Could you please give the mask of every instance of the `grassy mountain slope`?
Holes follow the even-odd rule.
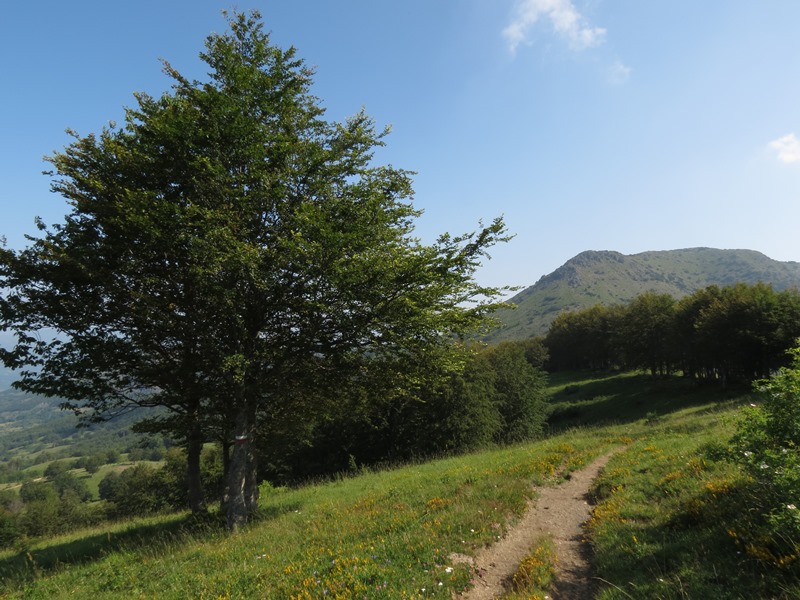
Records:
[[[590,491],[598,504],[586,530],[599,583],[598,600],[622,600],[626,598],[797,598],[800,588],[797,563],[779,565],[747,528],[749,489],[746,477],[731,461],[719,459],[739,406],[755,400],[747,393],[722,392],[677,378],[657,380],[639,375],[595,376],[588,374],[560,374],[551,381],[551,400],[557,422],[549,439],[293,489],[263,488],[261,518],[236,536],[226,536],[213,519],[196,523],[180,514],[110,524],[54,539],[28,540],[25,547],[0,550],[0,596],[6,598],[235,598],[448,598],[479,581],[480,575],[464,560],[511,530],[534,491],[530,484],[557,485],[557,470],[571,471],[613,448],[620,450]],[[534,597],[534,593],[517,593],[509,598]],[[745,547],[740,540],[755,540]]]
[[[23,458],[34,463],[65,456],[80,456],[114,448],[119,450],[133,444],[132,439],[140,439],[130,433],[130,427],[145,415],[139,411],[133,411],[107,422],[86,427],[78,428],[78,419],[72,412],[60,410],[61,399],[43,397],[12,389],[0,391],[0,460],[9,461],[15,458]]]
[[[608,305],[628,302],[638,295],[648,291],[669,294],[679,298],[711,284],[723,286],[741,282],[753,284],[759,282],[771,283],[776,290],[800,286],[800,263],[776,261],[758,252],[750,250],[724,250],[709,248],[692,248],[678,250],[646,252],[633,255],[625,255],[612,251],[586,251],[571,259],[552,273],[543,277],[535,284],[516,295],[510,301],[518,308],[499,311],[496,315],[504,325],[490,336],[488,340],[520,339],[545,333],[550,323],[560,312],[588,307],[599,303]]]

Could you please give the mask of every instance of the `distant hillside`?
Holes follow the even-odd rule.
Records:
[[[12,371],[3,367],[4,366],[0,365],[0,391],[10,388],[12,381],[14,381],[14,376]]]
[[[770,283],[777,290],[800,286],[800,263],[775,261],[758,252],[750,250],[724,250],[708,248],[691,248],[679,250],[645,252],[633,255],[625,255],[612,251],[586,251],[576,256],[552,273],[541,278],[537,283],[514,296],[510,301],[518,306],[515,310],[507,309],[496,314],[505,325],[490,336],[487,340],[519,339],[546,333],[550,323],[562,311],[584,308],[597,304],[611,305],[628,302],[638,295],[647,291],[669,294],[679,298],[710,285],[729,285],[739,282],[753,284],[759,282]]]
[[[123,447],[137,443],[138,435],[131,436],[131,426],[147,414],[141,410],[128,413],[105,423],[78,428],[78,419],[73,413],[59,409],[60,399],[43,397],[12,389],[0,391],[0,461],[7,461],[18,456],[25,456],[43,449],[70,448],[68,455],[78,456],[88,454],[99,448]]]

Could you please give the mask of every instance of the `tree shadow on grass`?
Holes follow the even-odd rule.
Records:
[[[719,404],[741,397],[751,391],[747,386],[724,389],[714,385],[700,384],[689,378],[673,376],[655,378],[644,374],[622,376],[604,375],[599,378],[579,380],[563,388],[551,398],[552,411],[548,420],[552,433],[578,426],[630,423],[644,419],[654,425],[660,417],[682,409],[706,405],[710,403]]]
[[[79,537],[61,543],[55,542],[45,546],[33,549],[24,548],[17,553],[0,560],[0,580],[7,584],[23,583],[55,571],[65,566],[87,564],[119,551],[134,551],[146,548],[149,555],[154,556],[174,551],[178,548],[226,535],[225,520],[223,513],[213,512],[200,517],[188,514],[183,516],[165,517],[163,522],[125,525],[119,523],[109,524],[107,531]],[[300,509],[303,504],[296,502],[283,502],[261,507],[253,520],[254,525]]]

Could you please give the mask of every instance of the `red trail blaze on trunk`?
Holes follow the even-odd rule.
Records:
[[[253,442],[255,417],[252,410],[248,407],[244,407],[237,413],[234,431],[234,442],[227,482],[227,526],[230,531],[236,531],[244,525],[257,509],[258,499],[257,473]]]

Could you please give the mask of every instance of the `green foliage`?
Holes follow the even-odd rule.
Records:
[[[626,306],[617,322],[618,328],[614,331],[616,342],[625,358],[625,364],[629,367],[649,370],[653,376],[668,374],[673,370],[677,345],[673,335],[675,320],[675,300],[671,295],[648,292],[638,296]]]
[[[217,446],[203,448],[201,455],[200,466],[202,484],[205,495],[205,500],[209,503],[223,498],[225,483],[225,477],[223,455],[222,449]]]
[[[185,510],[188,504],[187,460],[185,450],[174,448],[168,451],[162,464],[157,467],[144,463],[139,464],[119,470],[110,470],[98,483],[98,493],[100,498],[108,503],[107,512],[113,518],[127,517],[142,514],[151,514],[164,511]],[[208,501],[218,500],[222,492],[224,481],[220,451],[215,448],[203,449],[201,460],[201,475]]]
[[[544,394],[545,380],[543,372],[529,362],[526,353],[532,347],[527,343],[505,342],[498,345],[485,347],[475,352],[462,371],[440,385],[422,391],[419,402],[409,402],[400,417],[404,443],[400,453],[402,457],[434,455],[444,453],[457,453],[484,447],[490,444],[505,444],[533,439],[541,435],[546,417]],[[536,362],[544,357],[534,352],[532,358]]]
[[[544,369],[549,359],[549,353],[542,337],[535,337],[520,342],[524,350],[525,357],[529,364],[536,369]]]
[[[0,507],[0,549],[4,548],[11,547],[14,543],[21,535],[19,530],[17,521],[12,513],[10,513],[5,507]]]
[[[145,464],[138,464],[119,472],[111,472],[101,481],[99,489],[100,497],[110,504],[109,513],[115,517],[152,514],[164,509],[167,505],[169,492],[162,484],[162,478],[158,475],[159,471]]]
[[[547,355],[540,343],[535,342],[507,342],[483,348],[465,348],[464,366],[445,377],[431,378],[434,382],[419,387],[413,394],[377,396],[351,396],[342,398],[338,413],[328,413],[326,420],[307,424],[306,437],[300,441],[294,436],[280,437],[282,431],[297,432],[297,426],[287,428],[279,419],[272,422],[273,439],[281,439],[281,444],[261,449],[259,458],[267,467],[267,476],[276,481],[294,481],[314,475],[328,475],[389,462],[396,462],[475,450],[495,444],[504,444],[530,440],[541,436],[546,421],[545,376],[540,367]]]
[[[131,448],[128,453],[128,459],[133,462],[146,461],[159,461],[163,459],[165,454],[165,450],[164,446],[148,447],[136,446],[138,447]]]
[[[520,600],[543,599],[548,598],[550,587],[555,576],[556,550],[552,539],[546,538],[534,546],[529,554],[524,557],[511,579],[511,591],[503,596],[506,600]]]
[[[72,495],[81,502],[85,502],[91,500],[91,494],[84,480],[79,478],[69,472],[64,472],[59,474],[52,479],[55,488],[60,498],[63,498],[68,495]]]
[[[570,370],[586,368],[597,369],[607,369],[624,362],[617,344],[618,340],[617,334],[624,320],[623,316],[624,308],[597,305],[588,309],[563,313],[555,318],[544,339],[544,344],[549,354],[548,367],[553,370]]]
[[[18,492],[11,489],[2,489],[0,492],[0,508],[7,510],[13,510],[14,505],[21,501]]]
[[[546,417],[544,390],[545,386],[545,376],[543,372],[532,365],[527,358],[525,345],[509,342],[503,342],[497,345],[487,347],[479,356],[478,360],[486,361],[493,376],[494,404],[502,420],[502,426],[494,437],[494,441],[500,443],[510,443],[528,440],[541,436]]]
[[[93,454],[89,456],[79,458],[74,464],[75,468],[83,468],[87,473],[92,474],[96,473],[100,468],[100,467],[108,462],[117,462],[119,459],[119,452],[112,452],[111,454],[115,460],[108,461],[109,455]]]
[[[406,446],[404,454],[407,458],[412,455],[429,456],[444,453],[457,453],[486,447],[495,441],[503,427],[503,418],[497,403],[496,375],[489,360],[481,352],[470,359],[464,370],[439,385],[422,391],[419,401],[412,401],[407,405],[402,418],[405,425]]]
[[[52,480],[61,475],[65,474],[70,468],[66,461],[53,461],[45,468],[44,475]]]
[[[27,536],[34,537],[51,536],[62,531],[63,522],[61,518],[60,510],[61,504],[55,494],[51,497],[27,501],[26,500],[24,509],[18,517],[17,521],[19,529]]]
[[[786,363],[785,351],[800,333],[800,292],[794,289],[777,292],[765,284],[738,284],[723,288],[713,286],[699,290],[677,302],[671,296],[650,292],[640,295],[625,306],[598,306],[558,315],[543,341],[550,352],[549,367],[554,370],[585,369],[645,369],[655,376],[679,371],[698,380],[728,383],[747,383],[764,376]]]
[[[743,409],[731,442],[732,458],[746,469],[758,491],[755,495],[754,517],[750,527],[751,534],[762,540],[763,551],[770,559],[795,561],[800,555],[800,347],[790,351],[793,363],[768,379],[756,383],[760,393],[759,402]]]
[[[455,341],[482,329],[502,290],[477,285],[473,276],[491,246],[508,238],[502,218],[462,235],[443,234],[428,246],[412,235],[419,212],[411,203],[412,184],[409,172],[372,162],[387,133],[362,112],[341,123],[325,121],[319,100],[311,94],[312,72],[294,52],[273,46],[257,13],[228,15],[229,31],[208,36],[201,58],[209,67],[208,81],[190,81],[165,62],[172,89],[157,98],[137,93],[135,107],[126,109],[123,127],[109,126],[96,135],[81,136],[52,156],[53,190],[66,198],[72,209],[64,223],[47,229],[20,253],[0,248],[0,287],[10,291],[0,299],[0,329],[12,331],[16,345],[0,354],[5,366],[21,369],[18,388],[60,398],[85,419],[104,419],[138,406],[164,408],[142,426],[151,432],[168,433],[187,447],[193,507],[200,512],[198,449],[213,438],[233,442],[228,487],[231,529],[243,523],[255,507],[258,479],[253,444],[275,414],[292,413],[316,421],[347,391],[356,395],[404,397],[430,375],[457,371]]]
[[[684,329],[692,328],[692,337],[684,341],[692,353],[691,359],[699,376],[719,378],[724,382],[728,380],[750,381],[767,376],[773,370],[786,364],[786,350],[790,348],[800,333],[800,293],[796,289],[776,292],[769,286],[762,284],[751,285],[738,284],[724,288],[709,288],[694,298],[687,299],[689,314],[694,320],[684,325]],[[679,313],[680,320],[685,313]]]
[[[51,483],[42,481],[28,481],[21,486],[19,494],[23,502],[27,504],[38,501],[53,501],[57,500],[58,494],[55,487]]]
[[[56,468],[52,481],[26,481],[20,488],[18,502],[11,498],[7,498],[0,510],[3,514],[3,526],[10,532],[7,540],[12,541],[20,536],[33,537],[51,536],[62,533],[99,521],[102,515],[95,507],[89,505],[91,495],[85,481],[66,471]]]

